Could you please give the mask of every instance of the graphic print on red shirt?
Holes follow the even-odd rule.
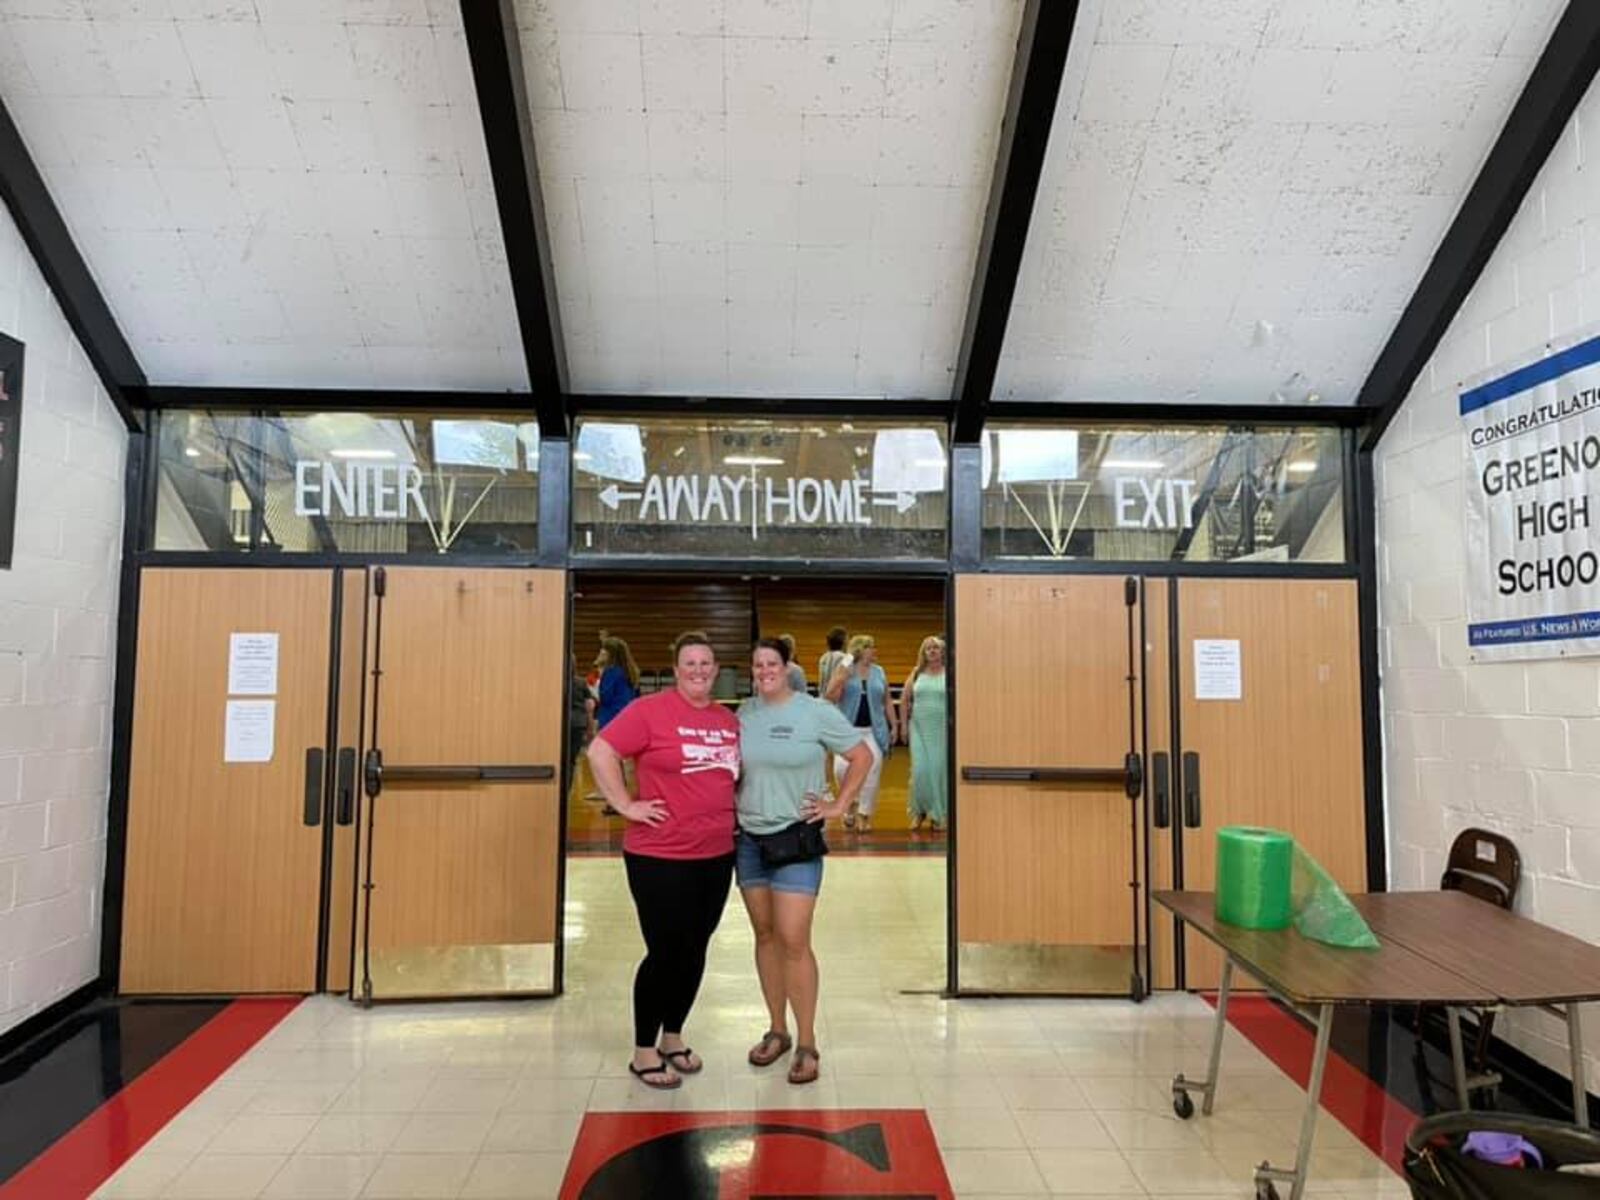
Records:
[[[619,755],[636,760],[637,798],[662,800],[669,816],[657,827],[630,821],[624,835],[625,852],[671,859],[714,858],[734,852],[735,788],[739,770],[739,730],[736,715],[716,702],[701,709],[691,705],[675,688],[636,699],[606,726],[601,736]]]

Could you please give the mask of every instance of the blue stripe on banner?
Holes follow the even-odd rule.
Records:
[[[1600,337],[1596,337],[1462,393],[1459,400],[1459,415],[1464,416],[1510,396],[1525,391],[1570,372],[1600,361]]]
[[[1476,647],[1567,640],[1581,638],[1600,637],[1600,610],[1579,613],[1557,614],[1530,618],[1471,624],[1468,627],[1469,646]]]

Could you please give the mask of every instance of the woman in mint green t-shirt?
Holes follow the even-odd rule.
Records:
[[[822,875],[820,856],[774,865],[763,851],[760,839],[808,822],[820,823],[846,812],[873,765],[872,749],[863,743],[863,731],[851,725],[835,705],[792,690],[788,670],[789,650],[778,638],[758,641],[751,660],[755,694],[741,706],[739,714],[742,773],[737,802],[739,830],[735,862],[737,881],[755,932],[757,970],[770,1018],[769,1028],[747,1056],[754,1066],[769,1066],[794,1047],[788,1081],[799,1084],[815,1081],[820,1070],[814,1027],[819,972],[811,945],[811,924]],[[827,764],[834,753],[849,764],[836,797],[827,800]],[[788,1031],[788,1015],[792,1006],[798,1044]]]

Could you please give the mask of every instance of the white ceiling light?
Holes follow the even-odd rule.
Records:
[[[727,465],[744,466],[780,466],[784,464],[784,459],[765,456],[749,455],[730,455],[724,457],[722,461]]]
[[[1159,470],[1164,468],[1166,464],[1155,460],[1105,460],[1100,465],[1102,469],[1119,470]]]
[[[331,457],[336,459],[357,460],[393,460],[396,456],[394,450],[382,449],[340,448],[329,451]]]
[[[1292,473],[1311,473],[1316,471],[1317,467],[1317,463],[1312,460],[1296,460],[1288,463],[1286,470]]]

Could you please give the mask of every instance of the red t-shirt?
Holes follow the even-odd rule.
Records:
[[[630,821],[625,832],[624,850],[631,853],[669,859],[703,859],[730,854],[734,851],[735,791],[739,768],[739,726],[736,716],[719,703],[694,708],[675,688],[636,699],[606,726],[601,736],[620,756],[635,759],[639,800],[663,800],[669,817],[657,826]]]

